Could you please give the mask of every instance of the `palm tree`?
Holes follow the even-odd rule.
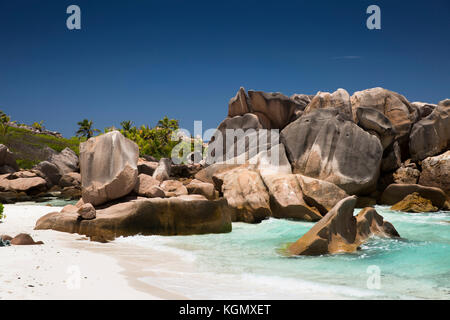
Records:
[[[157,128],[161,128],[166,129],[175,130],[179,128],[178,120],[170,119],[170,121],[166,115],[164,118],[158,121]]]
[[[9,126],[8,125],[10,121],[10,117],[6,115],[3,111],[0,110],[0,135],[5,137],[8,131]]]
[[[79,128],[75,135],[78,137],[86,137],[87,139],[91,138],[94,134],[96,132],[100,132],[100,130],[92,128],[93,127],[93,123],[92,120],[84,119],[84,120],[77,123],[79,126]]]
[[[133,122],[129,120],[125,120],[127,121],[122,121],[120,124],[122,127],[124,131],[129,132],[131,129],[133,125]]]

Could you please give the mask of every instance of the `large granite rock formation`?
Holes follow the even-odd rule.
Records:
[[[450,151],[448,151],[438,156],[426,158],[426,159],[422,161],[422,171],[420,175],[419,182],[420,185],[435,187],[442,189],[446,194],[448,199],[450,199]]]
[[[210,183],[203,182],[199,180],[193,179],[190,183],[186,185],[187,191],[188,189],[189,194],[196,194],[205,196],[208,200],[213,200],[218,198],[218,193],[215,189],[214,184]]]
[[[51,213],[42,217],[36,222],[35,230],[51,229],[64,232],[83,234],[92,237],[102,237],[106,239],[113,239],[120,236],[130,236],[139,234],[146,235],[185,235],[215,233],[225,233],[231,231],[230,209],[224,199],[212,201],[199,199],[195,196],[184,196],[184,199],[176,198],[161,199],[161,198],[131,200],[104,208],[96,209],[96,218],[91,220],[79,220],[78,208],[73,206],[62,212]]]
[[[8,192],[17,193],[19,197],[22,192],[28,195],[35,195],[46,190],[47,184],[46,180],[38,176],[34,173],[26,171],[9,174],[1,175],[0,178],[0,192]]]
[[[165,192],[161,189],[162,193],[158,193],[160,184],[160,181],[155,179],[151,176],[144,174],[139,174],[137,183],[136,184],[134,188],[135,193],[141,196],[153,198],[156,195],[162,195],[162,197],[165,197]]]
[[[352,120],[352,108],[350,100],[350,96],[345,89],[339,89],[333,93],[323,92],[318,92],[311,101],[305,109],[304,114],[310,113],[318,109],[330,108],[334,108],[338,110],[341,114],[345,115],[348,120]]]
[[[222,176],[217,178],[223,180],[221,190],[230,207],[234,208],[235,213],[232,217],[233,221],[239,221],[251,223],[258,223],[267,218],[271,215],[271,212],[269,202],[269,195],[259,173],[256,171],[250,170],[246,168],[237,168],[233,170],[225,172]]]
[[[75,172],[79,171],[79,161],[78,157],[74,151],[69,148],[66,148],[59,153],[55,153],[51,155],[48,161],[56,166],[60,172],[61,175],[63,175],[71,172]]]
[[[288,252],[292,255],[308,255],[312,256],[348,252],[353,252],[372,235],[387,237],[400,237],[395,229],[390,223],[386,221],[372,208],[367,208],[363,210],[354,218],[353,213],[356,202],[356,197],[352,196],[341,200],[323,219],[318,222],[304,235],[299,240],[288,247]]]
[[[228,117],[242,116],[247,113],[251,113],[257,116],[264,129],[282,129],[289,123],[297,117],[296,111],[304,110],[305,105],[280,93],[268,93],[257,91],[248,91],[248,97],[243,88],[240,88],[235,97],[230,100],[229,105]]]
[[[14,154],[4,145],[0,143],[0,174],[4,174],[11,173],[15,172],[19,170]]]
[[[446,195],[441,189],[433,187],[427,187],[415,184],[390,184],[384,191],[382,195],[380,200],[380,204],[389,205],[393,205],[403,200],[407,196],[416,192],[423,198],[431,200],[434,206],[438,207],[438,209],[443,209],[446,199]]]
[[[81,187],[81,177],[80,173],[75,172],[71,172],[62,176],[59,182],[59,186],[63,187],[73,187],[71,186],[77,187]]]
[[[48,186],[58,185],[62,176],[60,171],[58,167],[54,164],[48,161],[43,161],[36,165],[33,169],[38,175],[46,180],[48,184]]]
[[[308,177],[301,175],[296,175],[300,185],[303,195],[303,197],[307,204],[318,209],[321,214],[324,215],[328,213],[338,202],[348,197],[349,196],[345,191],[333,184],[329,182]]]
[[[331,109],[320,109],[303,116],[287,126],[281,133],[281,140],[285,147],[294,172],[304,175],[333,183],[349,194],[360,194],[372,191],[375,187],[379,172],[383,151],[382,146],[378,138],[366,132],[351,121],[346,120],[338,114],[338,111]]]
[[[433,104],[421,102],[414,102],[410,105],[418,110],[419,118],[418,120],[420,120],[426,117],[432,113],[437,106],[436,104]]]
[[[425,158],[437,155],[442,152],[447,150],[450,146],[450,99],[442,101],[439,104],[430,115],[419,121],[414,125],[411,131],[409,145],[412,160],[416,161],[425,159]]]
[[[412,126],[418,118],[417,110],[413,108],[405,97],[397,93],[379,87],[356,92],[355,92],[351,98],[353,113],[356,122],[357,119],[357,110],[361,107],[373,108],[381,113],[391,122],[392,126],[396,133],[396,139],[402,143],[407,142],[410,131]]]
[[[394,141],[396,133],[390,121],[384,114],[377,110],[373,108],[369,107],[358,107],[356,110],[356,120],[358,125],[366,131],[374,134],[379,137],[380,140],[384,149],[388,148]]]
[[[283,219],[289,219],[303,221],[318,221],[323,217],[317,209],[308,205],[303,198],[303,193],[296,175],[292,174],[274,174],[272,175],[264,175],[263,178],[265,185],[266,185],[270,195],[270,206],[273,217]]]
[[[136,184],[138,175],[137,164],[139,153],[138,146],[130,140],[125,138],[119,131],[113,131],[91,139],[80,145],[80,165],[82,181],[82,197],[85,203],[90,203],[96,206],[112,200],[120,198],[130,193],[134,188]]]

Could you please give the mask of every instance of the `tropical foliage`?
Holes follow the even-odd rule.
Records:
[[[93,122],[92,120],[84,119],[84,120],[77,123],[79,125],[79,129],[77,130],[76,135],[78,137],[85,137],[88,139],[94,136],[95,133],[100,132],[100,130],[96,129],[93,128]]]
[[[4,207],[2,203],[0,203],[0,222],[5,218],[7,217],[3,214],[4,208]]]
[[[171,157],[172,149],[179,143],[179,139],[174,139],[174,135],[179,128],[178,120],[170,119],[165,117],[159,121],[155,127],[151,128],[149,126],[143,125],[139,127],[134,126],[132,121],[125,121],[121,122],[122,129],[119,130],[124,136],[133,141],[139,146],[140,154],[143,155],[149,155],[159,159],[163,157]]]

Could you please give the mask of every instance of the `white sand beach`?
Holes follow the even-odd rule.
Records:
[[[127,245],[112,243],[102,244],[89,241],[84,236],[53,231],[37,231],[33,230],[36,221],[41,215],[60,210],[58,207],[5,205],[6,218],[0,225],[0,233],[14,236],[20,233],[29,233],[35,241],[43,241],[45,245],[25,246],[12,246],[0,248],[0,299],[175,299],[179,299],[184,297],[151,286],[143,282],[137,280],[136,276],[141,276],[140,270],[142,259],[150,260],[154,266],[161,262],[161,255],[157,252],[152,256],[150,250],[146,250],[145,255],[139,253],[136,247],[127,248]],[[171,258],[169,253],[164,258],[164,262]],[[130,255],[135,257],[129,260]]]

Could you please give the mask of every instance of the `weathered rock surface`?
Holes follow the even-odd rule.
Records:
[[[257,116],[264,129],[282,129],[290,122],[296,118],[296,112],[304,110],[305,106],[304,103],[299,103],[294,99],[292,99],[280,93],[268,93],[257,91],[248,91],[248,95],[246,94],[244,89],[241,87],[236,96],[230,100],[229,106],[228,117],[242,116],[247,113],[251,113]]]
[[[184,178],[188,179],[194,177],[196,173],[203,169],[202,165],[198,163],[190,163],[186,164],[175,164],[171,165],[170,174],[170,176],[178,179],[182,179]]]
[[[91,220],[96,218],[96,210],[93,205],[89,203],[85,203],[77,210],[78,216],[79,214],[79,219],[84,220]]]
[[[36,176],[24,178],[16,178],[13,173],[9,175],[4,175],[0,176],[0,191],[3,192],[24,192],[28,194],[35,194],[44,191],[46,188],[47,182],[42,178]]]
[[[395,229],[390,223],[386,221],[372,208],[367,208],[361,211],[356,218],[352,215],[356,202],[356,197],[352,196],[342,200],[323,218],[318,222],[304,235],[299,240],[288,247],[288,252],[292,255],[307,255],[312,256],[356,251],[360,245],[373,235],[388,237],[400,237]]]
[[[164,190],[166,198],[167,197],[175,197],[184,195],[188,195],[188,191],[186,187],[184,186],[182,182],[175,180],[164,180],[166,181],[162,182],[160,186],[162,190]]]
[[[80,188],[78,187],[70,186],[72,187],[66,187],[61,190],[61,194],[60,197],[69,200],[76,200],[81,198],[82,196],[82,192]]]
[[[247,113],[246,114],[224,119],[219,125],[210,142],[208,148],[211,150],[207,157],[206,162],[210,164],[217,162],[222,162],[238,156],[245,152],[249,152],[249,148],[255,147],[250,144],[250,140],[257,136],[258,130],[264,128],[255,114]],[[258,141],[257,138],[252,141]]]
[[[215,163],[208,166],[201,170],[196,174],[195,175],[195,179],[199,180],[200,181],[208,183],[213,183],[214,185],[213,176],[232,170],[241,166],[241,165],[237,164]]]
[[[146,161],[145,159],[139,158],[137,165],[139,174],[144,174],[152,176],[154,172],[158,166],[159,163],[158,162],[150,161]]]
[[[420,171],[415,168],[411,167],[401,167],[393,174],[394,182],[398,184],[417,184],[418,180],[420,176]]]
[[[85,203],[90,203],[95,206],[124,196],[130,193],[134,188],[136,184],[138,175],[137,164],[139,152],[138,146],[130,140],[125,138],[119,131],[113,131],[91,139],[80,145],[80,165],[82,181],[82,196]]]
[[[65,187],[70,187],[72,186],[77,187],[81,187],[81,176],[79,173],[75,172],[70,172],[61,177],[60,182],[59,180],[59,185],[64,188]]]
[[[379,87],[356,92],[355,92],[351,98],[353,113],[356,122],[357,119],[357,109],[361,107],[372,108],[380,112],[391,122],[392,126],[396,133],[396,139],[402,143],[407,141],[413,123],[417,120],[418,116],[416,109],[413,108],[405,97],[397,93]]]
[[[303,105],[299,104],[295,101],[280,93],[268,93],[257,91],[248,91],[248,94],[251,101],[252,112],[256,114],[259,118],[261,123],[265,124],[265,129],[282,129],[294,119],[296,115],[296,110],[303,110]]]
[[[409,195],[408,195],[402,200],[391,207],[391,210],[419,213],[424,212],[434,212],[438,211],[438,208],[434,206],[431,201],[420,196],[419,193],[415,192]]]
[[[349,194],[359,194],[372,191],[376,185],[383,152],[382,146],[378,138],[366,132],[351,121],[344,120],[334,109],[319,109],[300,118],[287,126],[281,133],[281,140],[286,147],[286,151],[294,172],[304,175],[333,183]]]
[[[20,234],[11,239],[10,242],[13,245],[41,245],[44,243],[41,241],[35,242],[32,237],[28,234],[27,234],[21,233],[23,234]]]
[[[54,164],[48,161],[45,161],[41,162],[33,168],[33,171],[37,173],[38,175],[46,180],[50,186],[57,185],[58,185],[60,180],[62,176],[60,171],[58,167]]]
[[[356,110],[356,120],[358,125],[362,128],[367,131],[376,133],[380,140],[384,150],[391,145],[395,139],[396,133],[389,119],[381,112],[373,108],[367,107],[358,107]]]
[[[383,156],[381,164],[381,172],[385,173],[393,171],[397,169],[401,166],[401,150],[399,145],[397,141],[394,142],[394,143],[384,150]]]
[[[399,238],[400,236],[394,226],[389,222],[384,220],[382,216],[378,214],[376,210],[368,207],[360,211],[356,217],[357,227],[357,239],[361,242],[363,242],[370,237],[374,235],[383,237],[394,238]]]
[[[159,163],[153,174],[153,178],[159,181],[169,180],[170,176],[171,172],[170,173],[171,167],[171,160],[167,158],[162,158],[159,162]]]
[[[37,221],[35,229],[40,230],[50,229],[65,232],[82,234],[88,236],[100,236],[106,239],[113,239],[120,236],[130,236],[139,234],[146,235],[184,235],[231,232],[230,210],[225,199],[212,201],[195,199],[188,201],[174,197],[167,199],[156,198],[150,199],[140,199],[117,204],[103,209],[97,209],[96,218],[92,220],[79,220],[77,211],[73,209],[62,213],[56,212],[42,217]]]
[[[251,112],[251,107],[249,107],[249,99],[243,87],[241,87],[234,98],[230,99],[228,113],[228,117],[233,117],[243,115]]]
[[[235,209],[235,213],[232,217],[233,221],[238,221],[252,223],[258,223],[267,218],[271,215],[271,212],[269,202],[270,198],[268,193],[259,173],[245,168],[239,168],[223,173],[223,179],[222,190],[224,197],[227,201],[229,206]]]
[[[430,115],[434,110],[437,106],[438,105],[428,103],[418,102],[414,102],[410,105],[418,110],[419,118],[418,120],[420,120]]]
[[[443,208],[446,200],[446,195],[441,189],[433,187],[427,187],[415,184],[390,184],[386,189],[381,196],[380,203],[386,205],[393,205],[401,201],[407,196],[416,192],[423,198],[431,200],[432,204],[439,209]]]
[[[9,169],[7,168],[9,168],[15,171],[19,171],[19,168],[16,162],[16,159],[14,155],[5,145],[1,144],[0,145],[0,167],[3,167],[4,172],[0,172],[0,174],[7,173],[11,173]]]
[[[330,108],[335,108],[341,113],[345,115],[348,120],[352,120],[352,108],[350,100],[350,96],[345,89],[339,89],[332,93],[324,92],[318,92],[308,105],[304,111],[304,114],[308,114],[315,110],[319,109]]]
[[[267,175],[263,176],[264,182],[268,189],[270,196],[270,206],[273,217],[283,219],[290,219],[302,221],[318,221],[323,217],[317,209],[308,205],[303,198],[303,194],[296,176],[292,174],[275,174],[273,175]]]
[[[321,214],[324,215],[328,213],[338,202],[350,196],[343,190],[332,183],[300,175],[296,175],[298,180],[303,194],[303,197],[307,204],[318,209]]]
[[[446,193],[448,199],[450,199],[450,151],[448,151],[438,156],[426,158],[426,159],[422,161],[422,173],[420,174],[419,183],[421,185],[440,188]]]
[[[32,197],[28,195],[24,192],[6,191],[0,191],[0,202],[4,204],[9,204],[17,202],[31,201]]]
[[[155,187],[159,187],[160,183],[161,182],[157,180],[151,176],[144,174],[139,174],[138,179],[138,180],[134,189],[135,193],[141,196],[148,197],[154,197],[155,193],[158,190],[163,190],[159,188],[157,189],[153,188]]]
[[[199,180],[194,179],[187,185],[186,186],[187,189],[189,194],[193,194],[202,195],[206,197],[207,199],[212,200],[218,198],[218,193],[215,189],[214,185],[211,183],[206,183]]]
[[[430,115],[414,124],[410,136],[409,146],[411,157],[414,161],[437,155],[442,152],[447,150],[450,146],[450,99],[448,99],[439,103],[439,104]]]
[[[79,161],[78,157],[74,151],[69,148],[66,148],[59,153],[55,153],[51,155],[48,161],[56,166],[59,170],[61,175],[63,175],[71,172],[75,172],[79,171]]]

